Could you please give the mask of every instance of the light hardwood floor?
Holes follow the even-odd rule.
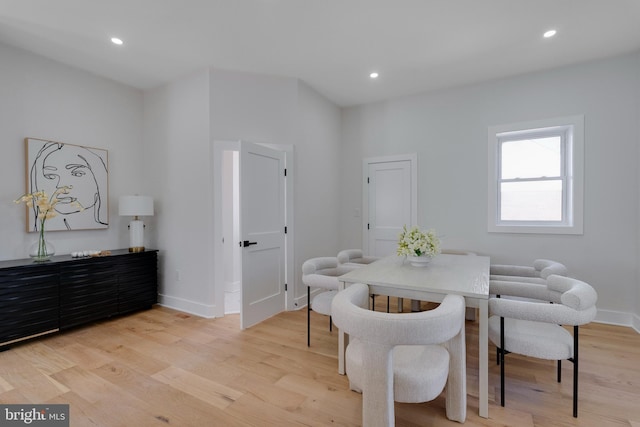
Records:
[[[70,403],[71,426],[358,426],[361,422],[361,395],[349,390],[347,377],[337,374],[337,334],[328,332],[328,317],[312,313],[311,349],[306,347],[306,311],[285,312],[245,331],[240,331],[238,315],[208,320],[165,308],[157,308],[24,343],[0,354],[0,403]],[[572,365],[568,362],[563,363],[563,383],[555,383],[555,363],[507,355],[507,408],[499,406],[499,370],[495,363],[495,347],[490,346],[490,393],[489,420],[478,417],[477,381],[477,324],[467,321],[468,371],[468,408],[466,426],[623,426],[640,427],[640,335],[628,328],[594,324],[581,328],[581,359],[579,419],[571,417]],[[396,404],[396,426],[455,426],[460,424],[446,420],[443,396],[432,402],[423,404]]]

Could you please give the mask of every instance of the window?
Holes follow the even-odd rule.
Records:
[[[583,160],[584,119],[581,115],[526,123],[489,127],[489,232],[575,234],[582,234]]]

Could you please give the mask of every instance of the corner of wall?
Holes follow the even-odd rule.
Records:
[[[205,318],[216,318],[216,304],[208,305],[197,302],[186,300],[186,299],[159,294],[158,297],[158,305],[183,312],[189,313],[193,315]]]
[[[640,318],[637,314],[621,312],[617,311],[607,310],[598,309],[595,321],[593,322],[612,325],[629,327],[633,328],[636,332],[640,333]]]
[[[636,332],[640,334],[640,316],[636,314],[637,315],[633,315],[632,320],[632,327]]]

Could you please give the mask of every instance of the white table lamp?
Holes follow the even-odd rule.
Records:
[[[144,222],[138,217],[143,216],[154,216],[153,198],[149,196],[120,196],[119,201],[119,216],[133,216],[133,220],[129,223],[130,243],[129,252],[140,252],[144,251]]]

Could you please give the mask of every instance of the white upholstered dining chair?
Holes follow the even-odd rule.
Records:
[[[340,265],[356,267],[361,267],[372,263],[380,259],[380,257],[371,256],[363,255],[363,251],[360,249],[346,249],[339,252],[337,256]],[[375,299],[377,295],[373,294],[371,296],[372,309],[376,310],[375,309]],[[387,296],[387,312],[391,311],[390,310],[390,298],[391,297]]]
[[[547,302],[524,301],[501,298],[490,298],[489,303],[489,310],[491,314],[489,321],[489,338],[498,348],[501,382],[501,405],[505,406],[505,354],[514,353],[537,358],[557,361],[557,381],[561,382],[561,363],[563,359],[573,362],[573,416],[577,417],[578,398],[579,326],[591,322],[596,316],[597,293],[590,285],[576,279],[555,275],[547,276],[546,287],[546,294],[542,292],[541,285],[512,282],[500,282],[501,289],[506,295],[543,300]],[[573,335],[566,329],[562,325],[573,326]]]
[[[490,266],[490,280],[513,281],[524,283],[528,283],[545,284],[547,276],[554,275],[567,276],[568,272],[567,268],[562,264],[553,260],[543,259],[536,259],[532,266],[509,265],[499,264],[494,264]]]
[[[439,396],[446,387],[446,414],[449,419],[464,423],[466,416],[466,365],[464,321],[465,303],[463,296],[447,295],[439,307],[432,310],[416,313],[387,313],[368,310],[369,289],[367,285],[356,283],[339,292],[333,301],[332,308],[333,319],[337,326],[350,335],[350,342],[346,351],[346,370],[352,390],[362,392],[363,396],[362,425],[366,427],[395,426],[394,401],[409,403],[428,402]]]
[[[363,265],[367,265],[380,259],[379,257],[369,256],[363,255],[363,251],[360,249],[346,249],[339,252],[337,256],[338,263],[342,265],[353,266],[357,267]]]
[[[333,298],[338,293],[339,284],[338,277],[358,267],[351,265],[339,265],[337,257],[316,257],[305,261],[302,266],[302,281],[307,287],[307,345],[310,346],[310,325],[311,311],[328,316],[329,316],[329,329],[332,330],[332,320],[331,305]],[[324,290],[311,298],[311,288],[318,288]]]
[[[490,284],[489,295],[503,296],[510,299],[547,301],[549,297],[546,279],[551,275],[567,276],[568,272],[567,268],[562,264],[553,260],[543,259],[535,259],[533,266],[503,265],[495,264],[490,266]],[[515,295],[524,295],[525,293],[528,297],[521,297]]]

